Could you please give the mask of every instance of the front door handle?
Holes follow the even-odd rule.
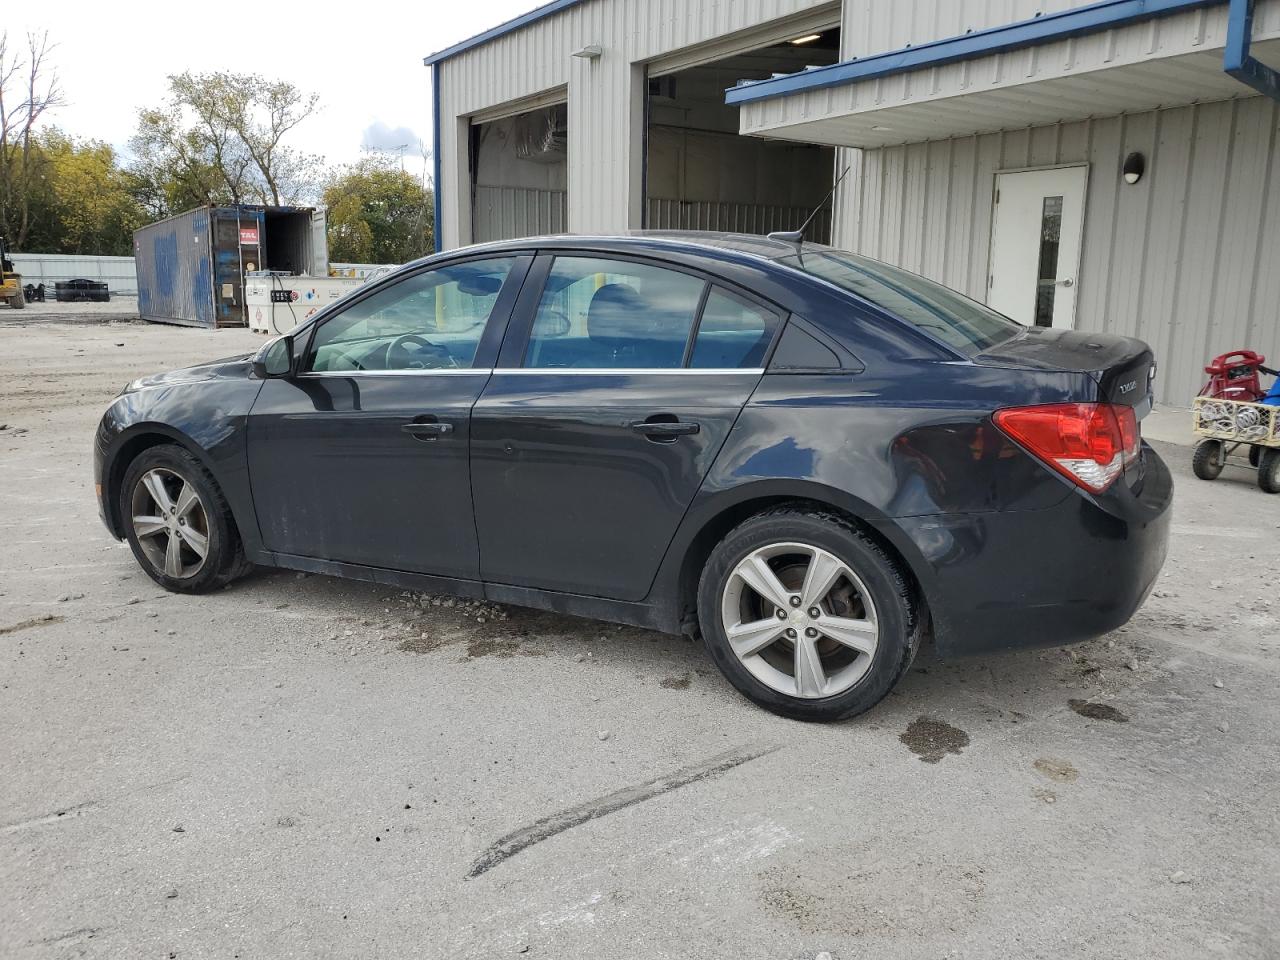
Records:
[[[630,426],[632,430],[653,439],[673,439],[680,436],[695,435],[700,432],[700,424],[696,422],[678,421],[660,421],[647,420],[631,422]]]
[[[433,418],[423,416],[402,425],[402,431],[421,441],[427,441],[451,434],[454,428],[451,423],[437,421]]]

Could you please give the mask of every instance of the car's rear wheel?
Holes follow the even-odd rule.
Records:
[[[178,445],[161,445],[144,450],[127,468],[120,492],[120,511],[134,556],[150,577],[167,590],[183,593],[205,593],[223,586],[248,569],[230,510],[214,478],[191,453]]]
[[[1194,474],[1200,479],[1209,481],[1217,479],[1224,467],[1226,458],[1225,453],[1225,447],[1221,440],[1205,439],[1198,443],[1193,453],[1192,466]]]
[[[1273,494],[1280,494],[1280,449],[1268,448],[1262,452],[1258,467],[1258,485],[1265,492]]]
[[[894,559],[844,517],[798,506],[767,511],[740,524],[715,548],[704,570],[699,589],[699,618],[706,649],[728,680],[745,696],[775,713],[801,720],[835,720],[859,714],[881,701],[909,666],[918,640],[917,609],[907,579]]]

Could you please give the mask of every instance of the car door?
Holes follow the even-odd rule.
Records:
[[[473,411],[472,478],[484,581],[626,600],[640,600],[647,594],[662,557],[687,508],[759,378],[781,315],[773,308],[694,272],[645,260],[569,253],[540,257],[531,271],[496,369]]]
[[[478,577],[478,550],[473,520],[468,449],[472,408],[488,379],[506,323],[532,256],[489,256],[428,268],[379,286],[321,321],[296,349],[302,354],[295,376],[266,381],[251,411],[248,432],[248,462],[255,507],[264,546],[282,554],[468,579]]]

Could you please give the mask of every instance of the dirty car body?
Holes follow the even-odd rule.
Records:
[[[1172,486],[1165,464],[1139,439],[1137,423],[1150,408],[1151,352],[1142,342],[1105,335],[1020,327],[963,298],[896,269],[814,245],[735,235],[642,235],[529,239],[467,248],[413,263],[357,291],[254,356],[235,358],[136,381],[107,409],[96,437],[101,516],[117,539],[130,532],[121,486],[130,462],[154,444],[180,444],[217,480],[248,562],[525,605],[676,632],[697,628],[699,577],[718,543],[748,518],[791,503],[828,513],[876,547],[902,575],[942,655],[1078,641],[1121,626],[1144,600],[1164,561]],[[1046,453],[1038,445],[1046,429],[1070,432],[1077,413],[1123,423],[1124,453],[1105,465]]]

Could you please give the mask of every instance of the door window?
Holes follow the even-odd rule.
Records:
[[[693,368],[714,368],[723,369],[760,367],[779,321],[778,315],[714,286],[707,298],[699,323],[689,366]]]
[[[705,281],[690,275],[658,267],[624,261],[584,257],[557,257],[548,276],[533,324],[523,366],[535,368],[572,367],[598,369],[666,369],[683,367],[686,348],[707,286]]]
[[[515,260],[508,257],[462,262],[427,271],[403,279],[354,304],[322,323],[313,337],[307,369],[316,372],[339,372],[453,369],[470,367],[495,303]]]

